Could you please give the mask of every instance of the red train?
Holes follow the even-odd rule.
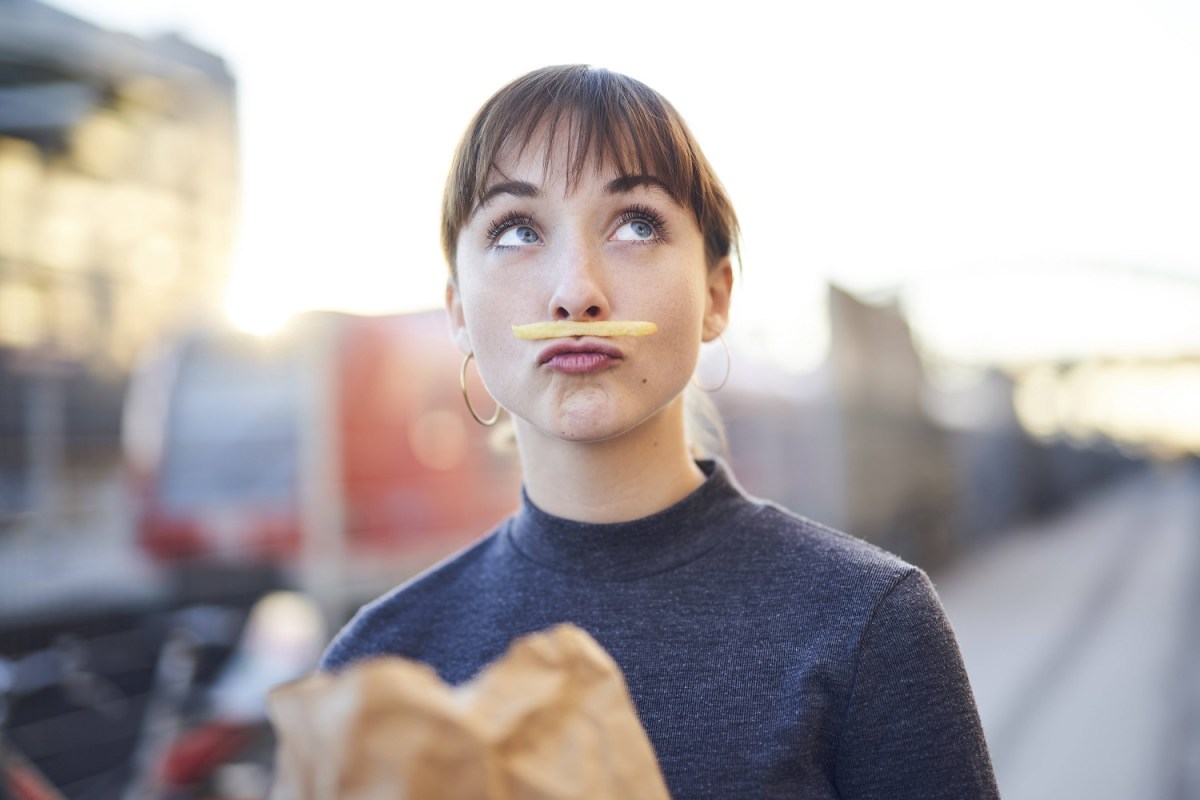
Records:
[[[334,617],[482,535],[517,505],[520,478],[515,453],[469,417],[459,391],[460,354],[451,343],[443,311],[370,318],[321,312],[297,318],[284,333],[264,338],[226,332],[193,335],[150,358],[132,381],[125,412],[124,443],[134,487],[141,546],[195,589],[213,594],[237,583],[236,575],[278,569],[283,581],[319,597]],[[483,388],[475,381],[471,392],[479,405],[488,403]],[[195,575],[207,576],[197,588]]]

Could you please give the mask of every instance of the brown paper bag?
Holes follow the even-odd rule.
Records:
[[[639,722],[619,667],[585,631],[566,624],[516,641],[506,654],[467,684],[451,689],[426,665],[398,658],[377,659],[353,666],[336,676],[319,674],[272,691],[268,704],[278,743],[273,800],[399,800],[406,798],[469,800],[670,800],[650,743]]]

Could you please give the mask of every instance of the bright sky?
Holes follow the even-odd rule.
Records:
[[[450,2],[401,5],[347,0],[336,5],[259,3],[224,0],[59,0],[59,5],[101,24],[142,34],[174,29],[227,58],[239,79],[245,212],[229,305],[236,318],[260,325],[310,306],[382,312],[439,305],[446,277],[437,242],[437,206],[451,150],[476,107],[497,87],[530,69],[550,63],[587,62],[625,71],[662,91],[684,114],[733,197],[745,226],[744,273],[735,310],[735,331],[793,367],[810,367],[822,352],[825,334],[820,285],[829,278],[862,292],[904,287],[919,329],[937,348],[967,359],[1054,352],[1060,340],[1084,350],[1109,347],[1117,313],[1143,351],[1200,350],[1200,277],[1200,13],[1189,0],[1013,0],[988,4],[930,0],[783,4],[772,2],[605,4]],[[1139,299],[1132,309],[1124,303],[1135,283]]]

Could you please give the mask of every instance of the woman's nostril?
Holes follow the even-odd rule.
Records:
[[[587,316],[592,317],[596,317],[600,315],[600,310],[598,306],[593,305],[588,308],[586,312]]]

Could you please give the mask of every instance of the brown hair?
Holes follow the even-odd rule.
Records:
[[[565,126],[567,139],[567,185],[575,186],[594,153],[596,162],[612,166],[621,176],[648,174],[662,181],[674,200],[693,211],[704,239],[706,258],[710,268],[737,246],[739,227],[735,211],[716,175],[677,111],[658,93],[639,81],[609,70],[582,65],[549,66],[520,77],[497,92],[476,113],[455,153],[443,197],[441,236],[443,252],[454,275],[458,234],[484,195],[497,159],[510,142],[519,142],[518,158],[543,124],[551,142]],[[551,148],[544,155],[549,168]]]

